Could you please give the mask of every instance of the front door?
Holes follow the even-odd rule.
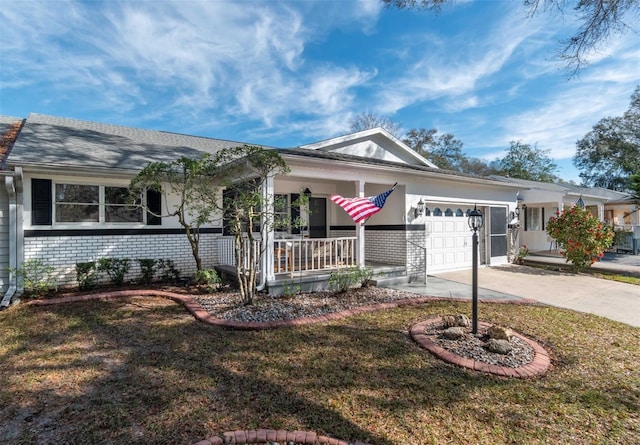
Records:
[[[310,238],[327,238],[326,213],[326,198],[318,197],[309,197],[309,209],[310,213],[309,218],[309,234]]]

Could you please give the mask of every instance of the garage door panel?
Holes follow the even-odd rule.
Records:
[[[425,221],[427,232],[426,246],[427,260],[427,273],[431,273],[440,271],[466,267],[471,267],[471,233],[468,226],[466,217],[459,217],[431,216]]]

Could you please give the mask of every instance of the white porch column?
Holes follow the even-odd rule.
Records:
[[[602,203],[600,204],[598,204],[598,219],[602,222],[606,221],[605,220],[605,213],[604,204]]]
[[[274,261],[274,194],[275,192],[274,177],[270,175],[263,184],[263,204],[265,207],[262,217],[261,225],[262,241],[262,269],[267,281],[275,280]],[[263,278],[261,283],[263,286],[265,281]]]
[[[361,223],[357,223],[356,226],[357,250],[357,264],[359,268],[365,268],[365,226]],[[360,180],[355,181],[356,191],[356,196],[361,198],[365,196],[364,193],[364,189],[365,183]]]

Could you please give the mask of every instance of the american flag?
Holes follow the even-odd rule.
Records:
[[[376,196],[360,198],[345,198],[339,195],[334,195],[330,196],[330,199],[345,210],[353,220],[357,223],[367,219],[372,215],[380,211],[384,205],[387,198],[393,191],[397,183],[392,188]]]
[[[585,204],[582,198],[582,196],[581,195],[577,201],[576,201],[575,205],[583,209],[585,208]]]

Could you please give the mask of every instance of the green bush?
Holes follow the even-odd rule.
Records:
[[[122,285],[125,277],[130,268],[130,260],[126,258],[101,258],[98,262],[97,270],[100,272],[106,272],[111,281],[114,285]]]
[[[556,241],[567,261],[571,261],[575,271],[579,272],[589,267],[603,256],[605,250],[611,246],[614,238],[614,231],[591,214],[591,212],[578,206],[575,206],[549,219],[546,230],[549,235]]]
[[[215,290],[221,282],[222,280],[214,269],[204,269],[196,271],[195,276],[195,280],[196,284],[203,286],[210,292]]]
[[[35,296],[41,296],[45,294],[51,289],[56,287],[56,281],[53,274],[55,269],[52,265],[46,264],[44,260],[38,259],[28,259],[18,268],[7,268],[8,271],[22,277],[24,290],[27,294]]]
[[[297,295],[301,293],[301,285],[291,281],[289,282],[285,282],[283,285],[283,290],[282,295],[285,297],[291,297],[295,295]]]
[[[329,280],[329,287],[339,293],[345,292],[350,288],[358,284],[362,287],[366,287],[374,274],[372,270],[367,268],[361,269],[357,267],[340,269],[331,273]]]
[[[180,272],[176,268],[173,260],[167,259],[158,259],[157,262],[157,270],[160,274],[160,281],[168,283],[175,283],[179,281],[180,277]]]
[[[140,284],[152,284],[156,270],[156,266],[158,261],[155,259],[136,259],[139,265],[141,270],[141,276],[138,280]]]
[[[77,262],[76,265],[76,277],[78,284],[80,290],[89,290],[95,288],[97,279],[96,262]]]

